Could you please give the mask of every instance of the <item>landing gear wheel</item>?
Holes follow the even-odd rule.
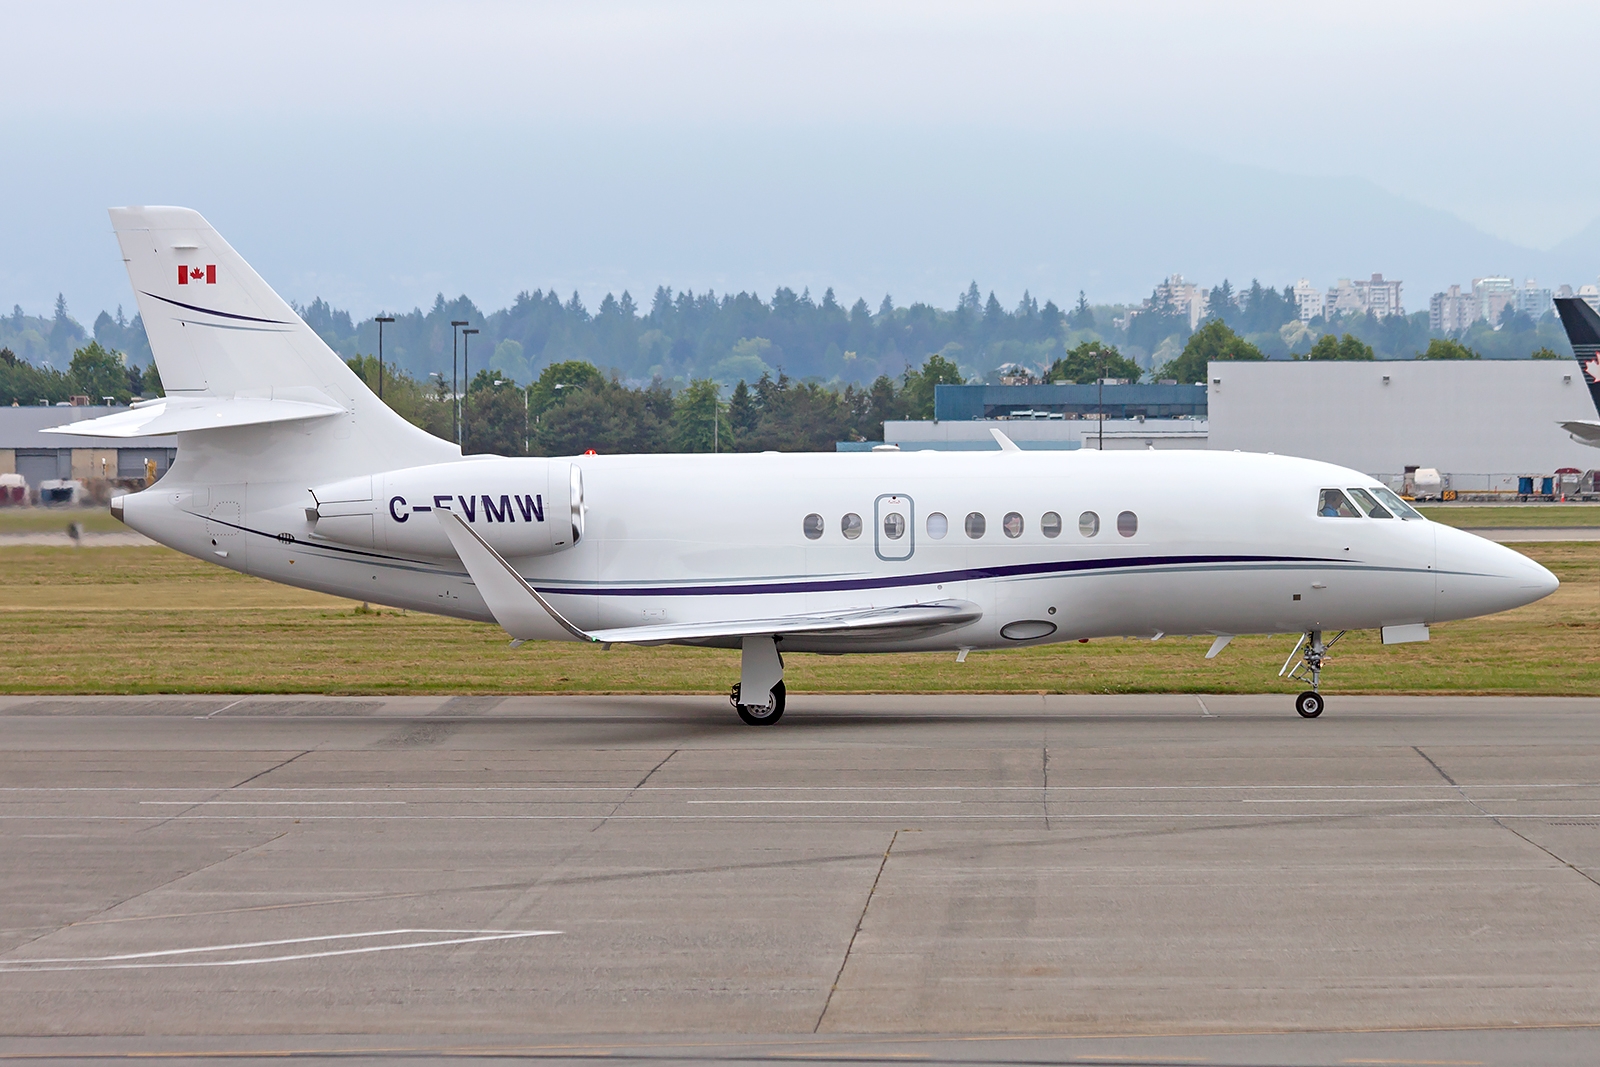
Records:
[[[786,692],[784,682],[778,681],[773,687],[766,705],[760,707],[739,703],[739,684],[734,685],[732,698],[735,708],[742,721],[751,726],[769,726],[777,723],[784,713]]]
[[[1316,691],[1307,691],[1302,693],[1296,698],[1295,705],[1296,710],[1301,717],[1309,719],[1316,718],[1322,714],[1325,704],[1324,699]]]

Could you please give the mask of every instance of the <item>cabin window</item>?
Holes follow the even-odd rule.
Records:
[[[926,521],[926,528],[928,536],[933,539],[942,539],[948,533],[948,519],[943,513],[935,512],[928,515]]]
[[[862,534],[863,528],[861,517],[855,513],[848,513],[841,519],[841,531],[844,537],[851,540],[859,538]]]
[[[1360,517],[1360,514],[1339,489],[1323,489],[1320,493],[1317,514],[1323,517]]]
[[[883,531],[885,536],[892,540],[897,540],[905,535],[907,523],[904,517],[899,512],[890,512],[883,517]]]
[[[1393,513],[1404,520],[1420,520],[1425,518],[1391,490],[1383,486],[1370,487],[1369,492]]]
[[[1124,537],[1132,537],[1138,532],[1138,519],[1136,514],[1130,511],[1122,511],[1117,518],[1117,532]]]
[[[1350,488],[1348,492],[1359,508],[1365,512],[1368,517],[1386,519],[1394,517],[1366,491],[1359,488]]]
[[[1100,521],[1096,512],[1086,511],[1080,515],[1078,524],[1081,535],[1087,538],[1095,537],[1098,533],[1100,528]]]
[[[1013,512],[1005,515],[1001,526],[1006,536],[1013,539],[1018,537],[1022,534],[1024,526],[1023,518],[1019,513]]]
[[[982,538],[986,530],[986,518],[980,513],[974,512],[967,515],[965,521],[965,532],[969,538],[976,539]]]
[[[1044,514],[1041,518],[1040,529],[1046,538],[1057,538],[1062,531],[1062,522],[1059,514],[1052,511]]]
[[[825,522],[820,514],[813,513],[807,515],[803,521],[803,533],[809,539],[815,540],[820,538],[824,532]]]

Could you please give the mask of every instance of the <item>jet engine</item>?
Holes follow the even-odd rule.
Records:
[[[323,539],[349,545],[433,557],[452,557],[456,552],[432,512],[445,508],[463,517],[482,538],[504,557],[542,556],[567,549],[581,541],[584,525],[582,469],[569,461],[534,458],[487,458],[407,468],[351,478],[309,489],[312,502],[305,510],[314,540]]]

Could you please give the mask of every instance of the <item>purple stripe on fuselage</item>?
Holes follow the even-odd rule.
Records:
[[[979,580],[1172,565],[1262,563],[1326,563],[1339,561],[1305,557],[1230,555],[1190,555],[1186,556],[1151,556],[1020,564],[916,574],[879,576],[865,578],[713,585],[573,588],[562,586],[539,586],[540,593],[600,596],[687,596],[742,595],[847,591],[951,583]]]

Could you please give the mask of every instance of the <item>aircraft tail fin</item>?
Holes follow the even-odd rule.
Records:
[[[1582,371],[1597,413],[1600,416],[1600,314],[1583,299],[1578,297],[1557,297],[1554,302],[1566,334]]]
[[[380,401],[344,363],[198,212],[182,207],[122,207],[109,210],[165,392],[172,397],[278,400],[339,408],[346,414],[303,424],[318,438],[326,477],[342,466],[355,470],[438,462],[460,455],[457,448],[414,427]]]

